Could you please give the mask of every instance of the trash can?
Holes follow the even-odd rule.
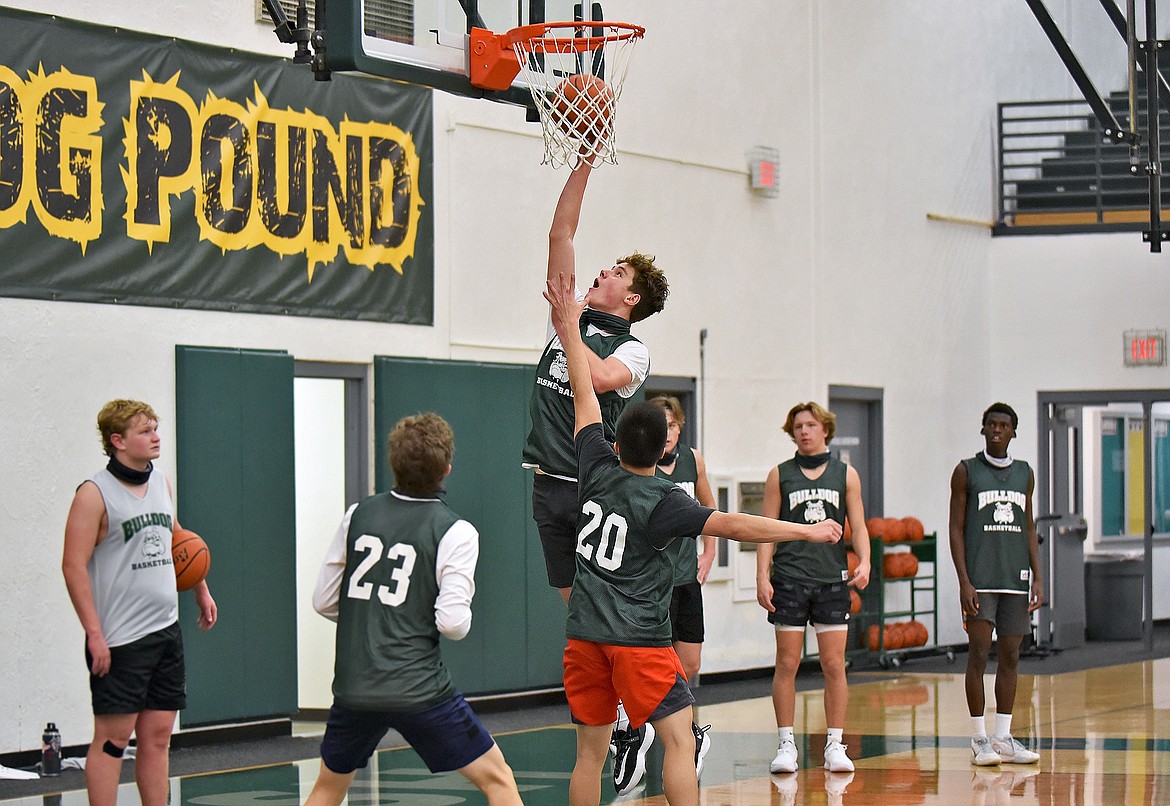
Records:
[[[1103,641],[1136,640],[1142,638],[1143,559],[1140,553],[1102,553],[1085,555],[1086,639]]]

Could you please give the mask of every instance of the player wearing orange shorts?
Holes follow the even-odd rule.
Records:
[[[634,729],[650,722],[664,747],[663,788],[669,804],[698,804],[698,787],[694,763],[696,738],[691,728],[692,697],[681,665],[672,647],[669,611],[674,569],[662,549],[681,536],[705,534],[758,543],[803,539],[829,543],[840,539],[841,525],[831,521],[805,525],[740,514],[723,514],[701,505],[670,481],[655,476],[655,467],[666,445],[667,423],[661,407],[647,403],[628,407],[619,420],[612,449],[603,434],[600,409],[590,378],[587,351],[578,328],[583,305],[574,296],[574,276],[564,273],[549,281],[545,296],[552,308],[552,321],[566,353],[570,383],[574,392],[575,434],[580,495],[575,581],[568,605],[564,684],[577,733],[577,756],[570,784],[570,805],[591,806],[600,802],[601,778],[620,697]]]

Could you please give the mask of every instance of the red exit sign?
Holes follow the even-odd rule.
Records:
[[[1124,332],[1124,362],[1126,366],[1162,366],[1166,364],[1166,331],[1162,329],[1153,330],[1128,330]]]

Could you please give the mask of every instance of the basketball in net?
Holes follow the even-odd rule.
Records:
[[[634,45],[645,34],[645,28],[631,24],[596,21],[535,24],[514,29],[506,35],[514,50],[523,82],[528,86],[541,123],[545,142],[544,164],[576,166],[584,164],[617,163],[615,141],[617,103],[620,98]]]
[[[569,137],[576,137],[587,143],[604,138],[612,129],[614,106],[614,92],[602,79],[590,74],[576,74],[562,81],[555,89],[553,103],[554,123],[562,133]]]

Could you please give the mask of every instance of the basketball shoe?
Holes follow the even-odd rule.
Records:
[[[613,765],[613,777],[615,789],[619,795],[627,794],[641,782],[645,772],[645,759],[655,734],[654,728],[649,722],[637,729],[629,728],[617,737],[616,750]]]
[[[824,754],[825,756],[824,768],[830,772],[841,773],[854,772],[854,765],[847,755],[846,750],[846,746],[839,742],[830,740],[826,745]]]
[[[1040,755],[1024,746],[1021,742],[1010,736],[991,738],[991,746],[993,750],[1003,763],[1018,764],[1031,764],[1039,761]]]
[[[977,736],[972,738],[971,743],[972,755],[972,763],[977,766],[992,766],[997,765],[1002,761],[1001,757],[995,750],[991,739],[985,736]]]
[[[695,757],[696,777],[701,778],[705,757],[711,746],[711,740],[709,734],[711,724],[701,728],[695,723],[692,723],[692,730],[694,734],[696,743]]]
[[[770,764],[769,767],[771,773],[792,773],[797,771],[798,765],[798,752],[795,743],[790,739],[784,741],[780,744],[776,755]]]

